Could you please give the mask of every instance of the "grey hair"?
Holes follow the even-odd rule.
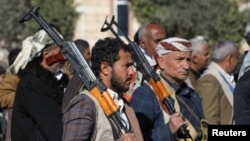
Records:
[[[208,46],[207,40],[206,42],[204,39],[197,38],[193,38],[189,40],[191,43],[193,51],[192,54],[196,55],[194,54],[198,53],[199,50],[201,50],[201,46]]]
[[[225,58],[227,56],[232,54],[237,50],[238,44],[234,42],[224,39],[222,40],[220,40],[213,45],[212,60],[216,62],[222,62]]]

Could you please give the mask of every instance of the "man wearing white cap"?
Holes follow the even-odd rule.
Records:
[[[161,81],[162,81],[168,93],[173,99],[172,104],[174,105],[176,112],[175,114],[169,113],[165,106],[161,104],[152,90],[148,85],[143,85],[135,90],[131,102],[131,104],[135,111],[143,133],[146,137],[148,135],[149,140],[153,141],[166,140],[166,139],[171,140],[179,139],[180,138],[177,133],[177,129],[184,124],[183,122],[188,123],[187,129],[192,137],[190,138],[185,138],[188,140],[193,140],[197,141],[201,140],[200,120],[204,118],[203,112],[201,106],[200,100],[196,92],[188,87],[183,81],[188,77],[188,73],[190,68],[191,52],[192,52],[191,43],[187,40],[179,38],[174,37],[163,40],[159,43],[156,48],[156,53],[159,55],[155,58],[161,71],[160,72]],[[176,113],[181,113],[181,117],[185,119],[185,121],[177,119],[179,114],[175,117]],[[195,115],[190,114],[195,112]],[[184,103],[180,102],[179,100],[183,101]]]

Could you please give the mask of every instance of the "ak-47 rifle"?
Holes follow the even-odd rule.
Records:
[[[142,73],[144,78],[152,87],[160,102],[164,104],[168,109],[171,115],[172,114],[176,112],[174,105],[171,104],[171,100],[173,100],[167,92],[162,82],[161,83],[161,79],[153,68],[152,68],[142,52],[140,48],[137,44],[138,43],[133,42],[129,39],[127,35],[126,36],[122,30],[121,32],[121,29],[118,24],[114,19],[114,16],[113,16],[110,23],[107,22],[107,17],[105,20],[104,24],[101,29],[102,32],[109,30],[113,33],[115,37],[121,39],[117,33],[113,28],[112,25],[115,25],[117,28],[123,35],[127,41],[132,51],[132,55],[134,60],[136,64],[136,69]],[[179,138],[191,138],[191,137],[188,130],[187,129],[187,125],[185,124],[181,126],[178,131],[177,134]]]
[[[126,126],[122,122],[122,120],[118,112],[118,107],[113,100],[107,90],[106,86],[100,81],[96,78],[88,64],[78,49],[74,42],[70,41],[63,41],[62,39],[55,30],[51,27],[49,25],[39,14],[40,7],[32,7],[31,10],[20,19],[19,23],[22,23],[32,18],[36,19],[35,20],[46,32],[54,41],[61,49],[61,53],[62,52],[64,57],[69,61],[83,82],[87,90],[97,99],[103,110],[106,116],[112,120],[116,125],[119,130],[120,134],[121,135],[122,135],[129,132],[129,131]]]

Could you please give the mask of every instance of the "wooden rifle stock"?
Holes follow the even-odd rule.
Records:
[[[117,111],[118,109],[117,105],[116,105],[110,95],[106,91],[101,94],[100,94],[99,90],[95,87],[91,89],[90,92],[98,101],[100,104],[106,116],[110,117],[113,113]]]
[[[110,95],[107,91],[107,89],[105,85],[96,78],[82,54],[78,49],[74,42],[66,41],[66,42],[62,40],[62,39],[55,30],[50,27],[49,25],[39,14],[40,7],[33,7],[28,13],[23,16],[19,22],[22,23],[32,18],[34,18],[36,21],[46,32],[55,42],[61,48],[63,55],[61,54],[50,60],[46,60],[48,64],[52,64],[59,60],[66,58],[70,63],[79,76],[83,82],[86,88],[98,101],[106,116],[112,120],[116,125],[119,130],[120,134],[121,135],[127,133],[129,133],[129,131],[125,125],[123,124],[122,119],[119,113],[119,109]]]
[[[99,91],[96,87],[92,89],[91,88],[90,92],[98,101],[104,112],[107,117],[110,117],[117,126],[118,130],[119,128],[120,135],[122,135],[126,133],[129,133],[129,130],[125,127],[121,121],[122,120],[118,112],[117,111],[119,110],[117,105],[116,105],[114,101],[111,97],[109,93],[106,91],[101,94],[100,93]]]
[[[66,61],[66,60],[62,53],[60,51],[58,54],[51,56],[50,55],[47,59],[46,57],[46,62],[48,66],[50,66],[58,62],[62,62]]]
[[[155,93],[159,99],[159,101],[165,105],[168,109],[170,113],[171,114],[172,114],[176,112],[175,109],[174,105],[170,104],[172,103],[170,102],[171,98],[165,89],[165,88],[162,82],[160,81],[154,81],[153,79],[149,79],[151,80],[148,80],[148,82],[152,87]]]
[[[148,82],[153,88],[153,89],[157,95],[160,101],[162,101],[166,98],[164,97],[168,97],[169,96],[167,92],[165,90],[163,85],[161,81],[157,82],[156,83],[153,79],[149,79]]]

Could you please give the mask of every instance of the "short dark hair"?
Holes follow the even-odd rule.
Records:
[[[92,54],[91,59],[92,69],[93,71],[96,76],[99,76],[100,69],[100,65],[102,62],[106,62],[111,66],[118,60],[120,59],[119,52],[121,50],[127,51],[131,53],[131,50],[130,50],[128,45],[124,43],[121,39],[106,37],[108,38],[100,39],[97,41],[92,49]]]
[[[86,50],[84,49],[89,48],[89,44],[86,40],[80,39],[76,39],[74,42],[79,50],[79,51]]]

